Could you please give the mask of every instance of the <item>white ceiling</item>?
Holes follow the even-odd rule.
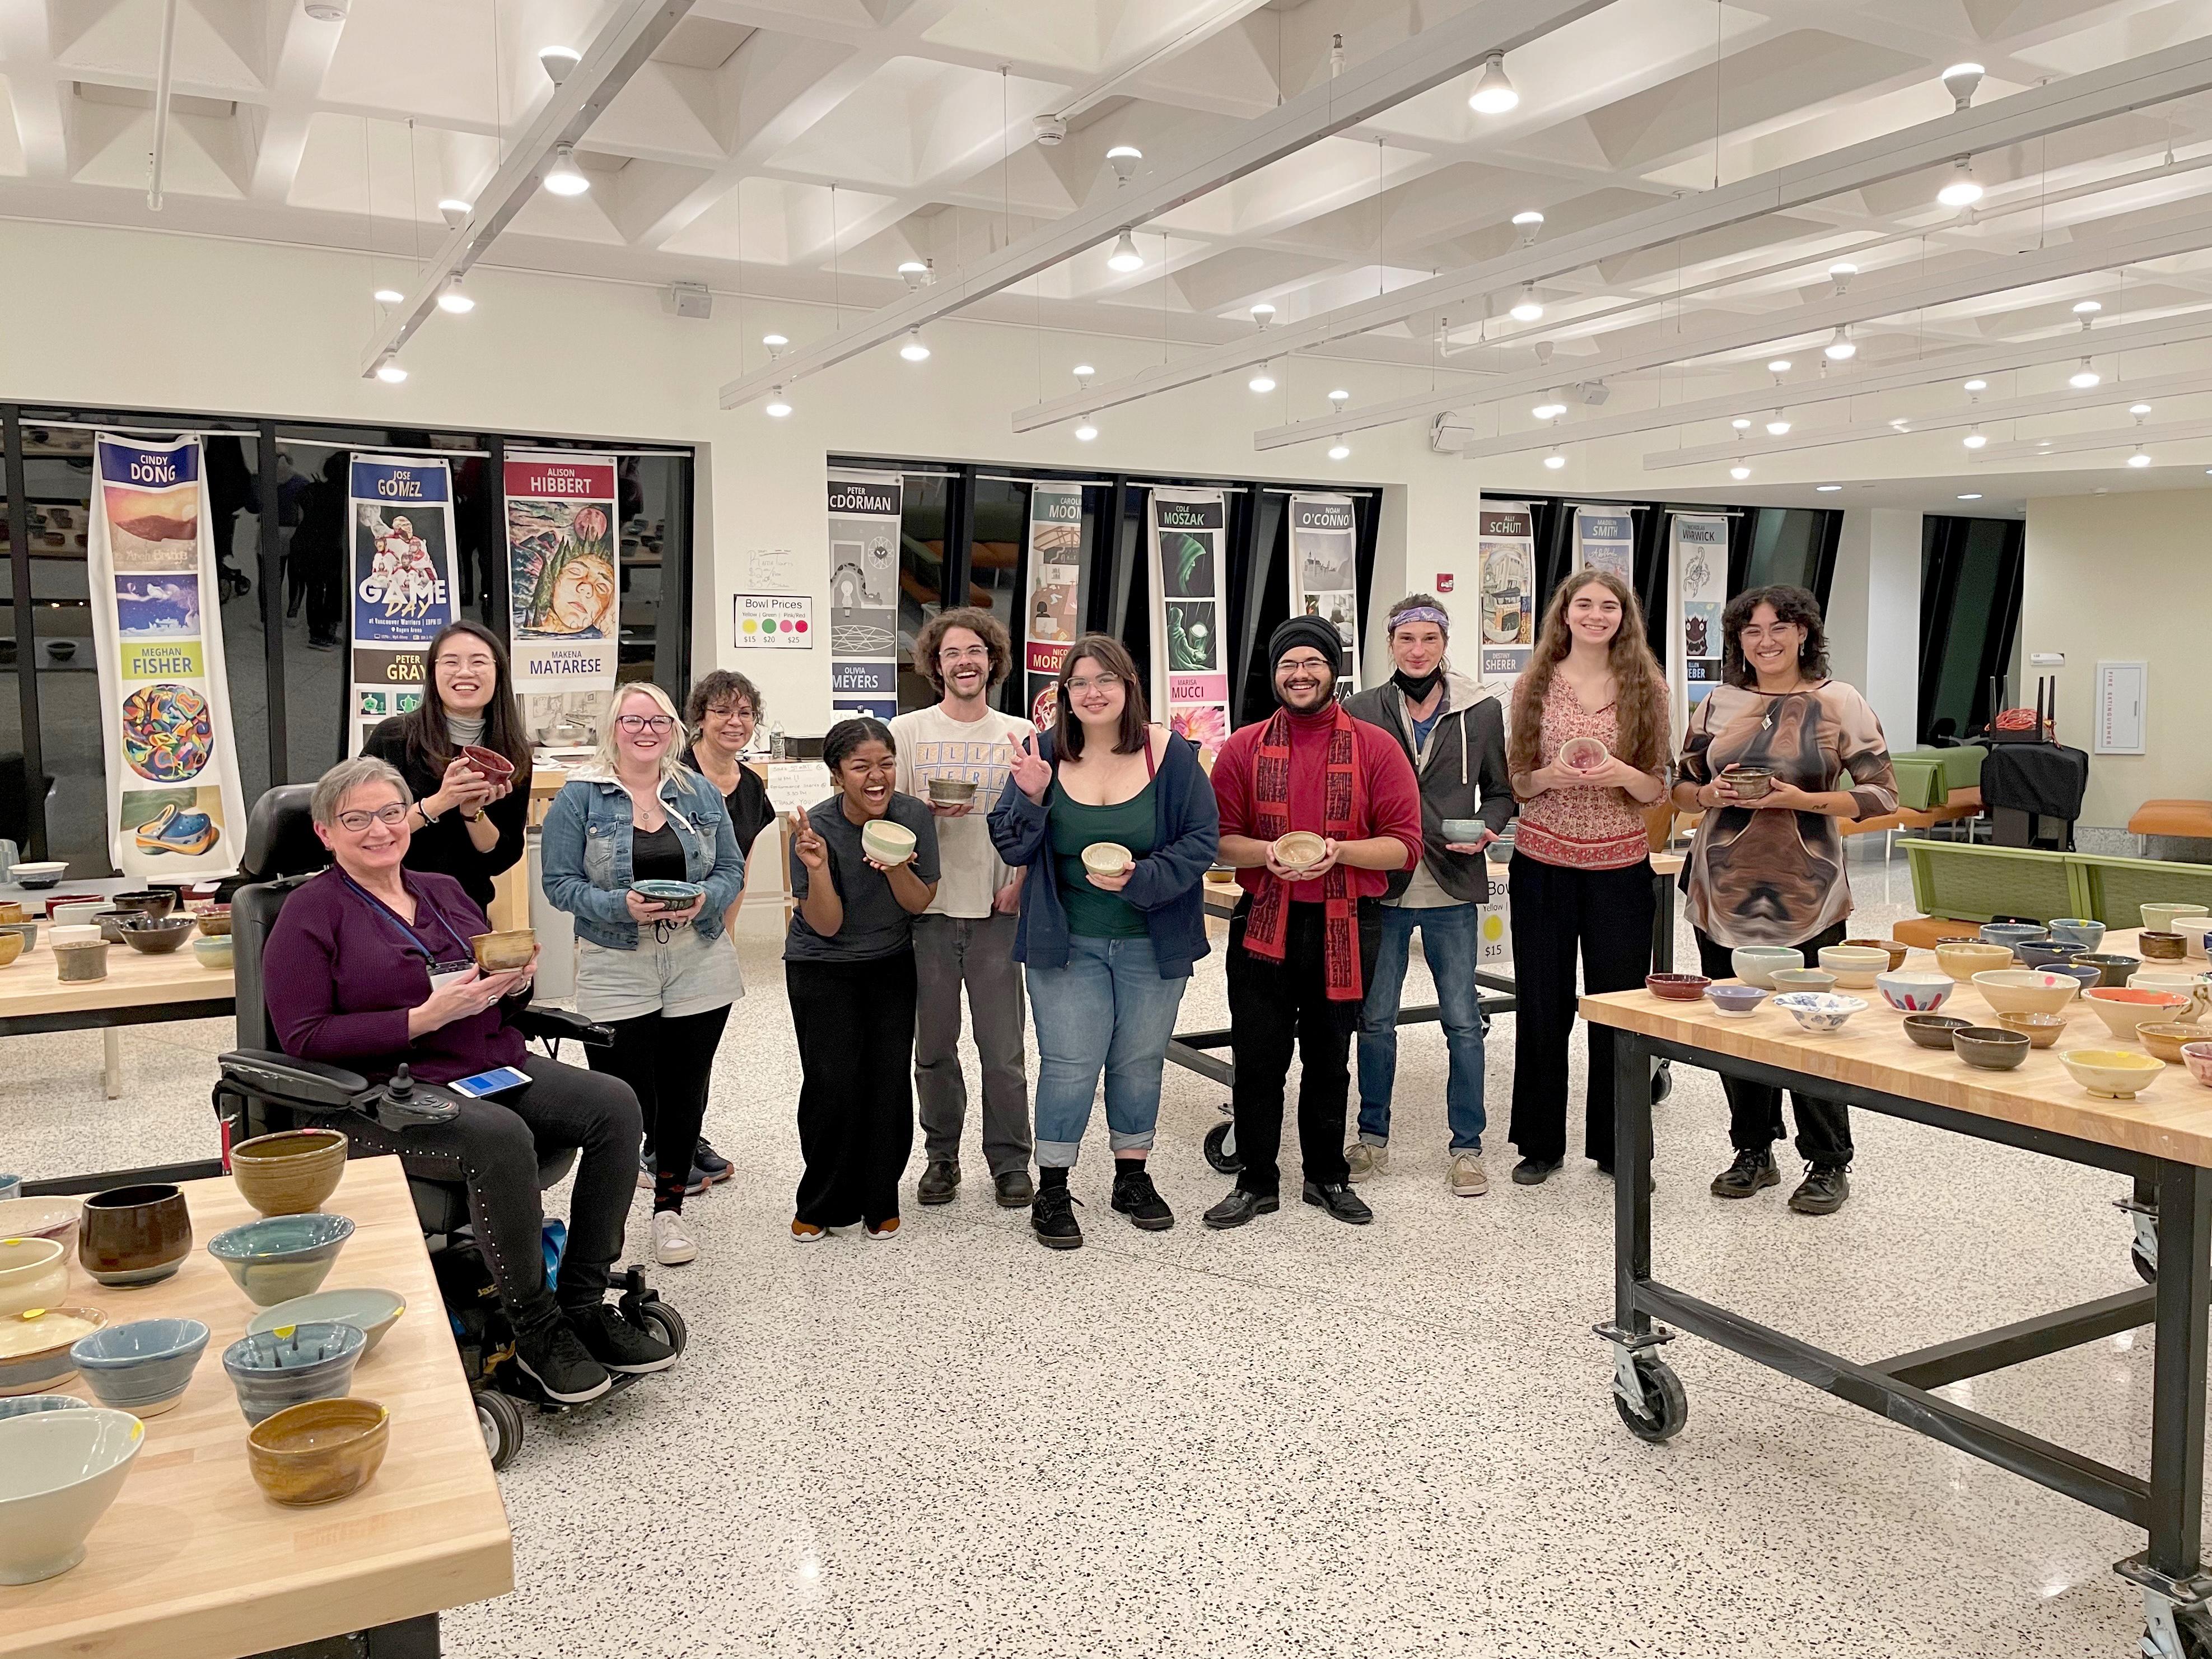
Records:
[[[702,0],[590,129],[578,155],[594,187],[580,199],[535,195],[484,256],[487,263],[872,308],[904,295],[898,263],[927,258],[941,277],[1115,188],[1106,149],[1135,143],[1151,172],[1328,79],[1333,36],[1355,64],[1466,10],[1471,0]],[[1550,240],[1940,118],[1953,106],[1937,77],[1962,58],[1987,67],[1975,106],[2212,34],[2212,0],[1617,0],[1511,54],[1521,106],[1501,118],[1469,110],[1473,71],[1169,212],[1138,231],[1146,267],[1117,275],[1099,246],[971,308],[978,317],[1127,337],[1190,348],[1248,338],[1257,301],[1291,325],[1511,251],[1514,213],[1540,209]],[[145,201],[162,0],[0,0],[0,215],[129,225],[362,250],[364,286],[402,286],[443,237],[440,198],[471,198],[550,93],[537,49],[590,43],[612,0],[354,0],[342,25],[307,18],[301,0],[178,0],[165,207]],[[1740,389],[1761,425],[1793,380],[1887,373],[1925,361],[1943,384],[1872,407],[1832,400],[1797,415],[1799,430],[1951,410],[1978,349],[2073,331],[2076,301],[2100,301],[2097,327],[2201,313],[2212,339],[2212,246],[1865,319],[1851,363],[1821,367],[1826,330],[1792,337],[1791,312],[1832,295],[1828,264],[1848,254],[1860,295],[2056,248],[2088,250],[2212,209],[2212,100],[2201,94],[2103,118],[1974,159],[1988,197],[1970,214],[1936,204],[1942,167],[1556,275],[1538,285],[1541,321],[1511,321],[1513,289],[1434,308],[1318,349],[1320,356],[1431,366],[1462,404],[1450,421],[1486,434],[1534,426],[1527,392],[1486,399],[1486,378],[1528,379],[1544,350],[1559,382],[1679,334],[1771,321],[1771,340],[1613,378],[1606,415]],[[1593,443],[1572,477],[1619,493],[1744,493],[1832,505],[1863,492],[1813,495],[1826,469],[1932,503],[1975,473],[1954,428],[1759,458],[1752,482],[1720,489],[1726,463],[1649,470],[1653,452],[1732,441],[1725,419]],[[2121,470],[2126,446],[1983,469],[1991,507],[2034,491],[2201,480],[2212,437],[2161,443],[2153,478]],[[2120,377],[2203,371],[2208,392],[2161,397],[2157,422],[2212,420],[2212,349],[2175,348],[2112,366],[2090,412],[2024,416],[1992,428],[1992,442],[2128,427]],[[1321,379],[1253,402],[1255,429],[1318,416]],[[1992,375],[1993,400],[2063,390],[2069,362]],[[1065,113],[1065,143],[1034,143],[1033,117]],[[1780,350],[1794,365],[1775,392],[1759,366]],[[831,323],[794,305],[794,338]]]

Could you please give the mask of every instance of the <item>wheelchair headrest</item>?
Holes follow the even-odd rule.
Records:
[[[272,787],[262,794],[251,809],[241,873],[247,881],[261,882],[312,872],[328,866],[331,857],[314,833],[309,805],[313,785],[290,784]]]

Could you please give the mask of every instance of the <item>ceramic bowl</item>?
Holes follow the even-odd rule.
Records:
[[[2068,964],[2083,952],[2082,947],[2047,935],[2018,942],[2014,948],[2015,958],[2021,966],[2028,968],[2046,968]]]
[[[35,951],[40,933],[40,924],[34,921],[27,921],[19,923],[0,923],[0,933],[9,933],[20,937],[22,941],[21,950],[24,952]]]
[[[2137,947],[2144,959],[2154,961],[2175,962],[2185,960],[2187,954],[2187,941],[2179,933],[2143,931],[2137,934]]]
[[[2075,958],[2070,965],[2077,968],[2094,967],[2099,971],[2099,984],[2113,987],[2123,986],[2141,966],[2140,959],[2131,956],[2112,953],[2087,953]]]
[[[2061,1051],[2057,1057],[2069,1074],[2092,1095],[2115,1099],[2130,1099],[2152,1083],[2164,1072],[2164,1063],[2148,1055],[2125,1049],[2078,1048]]]
[[[2106,924],[2093,919],[2082,918],[2057,918],[2047,924],[2050,935],[2057,940],[2078,945],[2083,950],[2092,951],[2097,950],[2107,929]]]
[[[2081,992],[2081,983],[2072,977],[2039,970],[2012,969],[1974,973],[1971,981],[1994,1012],[2059,1012]]]
[[[1778,993],[1826,993],[1833,990],[1838,983],[1837,976],[1828,969],[1811,968],[1782,968],[1772,970],[1770,976],[1773,988]]]
[[[0,1397],[41,1393],[59,1385],[76,1371],[70,1350],[76,1340],[106,1326],[107,1316],[96,1309],[66,1305],[41,1310],[31,1310],[0,1319]]]
[[[2077,963],[2053,963],[2039,971],[2070,977],[2084,990],[2096,987],[2101,983],[2101,970],[2096,968],[2081,966]]]
[[[926,787],[929,800],[934,804],[945,805],[959,805],[967,804],[974,799],[978,789],[978,783],[973,780],[945,776],[933,776],[927,781]]]
[[[1705,994],[1718,1013],[1732,1017],[1746,1017],[1756,1012],[1770,994],[1765,988],[1752,985],[1721,983],[1708,986]]]
[[[40,1198],[16,1197],[0,1200],[0,1239],[38,1237],[58,1240],[72,1255],[75,1252],[81,1200],[65,1197]]]
[[[1905,1013],[1933,1013],[1940,1011],[1955,990],[1955,983],[1948,975],[1929,970],[1907,970],[1885,973],[1876,977],[1876,987],[1889,1006]]]
[[[1601,766],[1608,757],[1609,752],[1603,742],[1597,738],[1584,735],[1571,738],[1562,744],[1556,756],[1557,763],[1576,771],[1589,771]]]
[[[1873,988],[1877,975],[1889,969],[1887,951],[1874,947],[1835,945],[1821,948],[1818,953],[1819,967],[1836,975],[1838,985],[1855,989]]]
[[[2183,936],[2187,957],[2202,960],[2208,957],[2207,933],[2212,933],[2212,915],[2200,916],[2185,916],[2175,917],[2168,930]]]
[[[0,1422],[0,1584],[28,1584],[64,1573],[84,1559],[87,1538],[117,1498],[145,1440],[145,1425],[128,1413],[107,1409],[31,1413]]]
[[[1844,946],[1855,949],[1867,949],[1882,951],[1887,957],[1887,971],[1897,972],[1903,969],[1911,947],[1900,941],[1874,939],[1854,939],[1843,941]]]
[[[342,1176],[349,1152],[348,1138],[333,1128],[307,1128],[267,1134],[238,1143],[230,1151],[232,1174],[241,1196],[263,1217],[317,1212],[335,1190]]]
[[[178,1405],[209,1342],[210,1331],[203,1322],[187,1318],[159,1318],[109,1326],[78,1340],[71,1347],[71,1358],[101,1404],[143,1418],[163,1413]]]
[[[137,916],[139,913],[112,908],[72,912],[72,922],[95,927],[100,939],[110,944],[123,944],[123,923],[126,918]]]
[[[24,952],[27,942],[22,931],[11,930],[0,933],[0,968],[12,963]]]
[[[2002,945],[2009,952],[2021,939],[2046,935],[2047,930],[2044,924],[2029,922],[1990,922],[1979,927],[1979,939],[1985,943]]]
[[[2212,912],[2205,904],[2174,902],[2159,902],[2142,904],[2140,908],[2141,926],[2144,930],[2153,932],[2172,932],[2173,919],[2184,915],[2204,915]]]
[[[1731,952],[1731,966],[1737,980],[1770,992],[1776,988],[1771,975],[1778,968],[1801,969],[1805,965],[1802,951],[1793,947],[1753,946],[1735,948]]]
[[[49,1393],[0,1399],[0,1422],[13,1418],[33,1415],[46,1412],[93,1409],[91,1403],[70,1395]]]
[[[1703,1000],[1705,993],[1711,982],[1709,978],[1698,975],[1677,973],[1653,973],[1646,975],[1644,987],[1653,995],[1662,1000],[1680,1002],[1696,1002]]]
[[[2148,1051],[2165,1063],[2177,1065],[2184,1063],[2183,1047],[2189,1042],[2212,1039],[2212,1029],[2195,1022],[2148,1022],[2136,1028],[2136,1036]]]
[[[406,1300],[397,1292],[371,1286],[322,1291],[268,1308],[251,1320],[246,1328],[249,1335],[301,1323],[349,1323],[362,1330],[366,1341],[362,1358],[373,1353],[383,1337],[405,1310]]]
[[[58,981],[68,982],[84,982],[101,980],[106,977],[108,944],[98,937],[95,928],[94,939],[64,943],[57,936],[54,949]],[[57,929],[58,935],[65,930]]]
[[[463,745],[460,753],[469,763],[471,769],[493,783],[503,782],[512,778],[516,769],[514,763],[507,756],[479,745]]]
[[[66,1249],[59,1240],[40,1237],[10,1237],[0,1239],[0,1316],[20,1314],[28,1310],[57,1307],[66,1299],[69,1275]]]
[[[2198,1041],[2183,1044],[2183,1062],[2193,1078],[2208,1087],[2212,1087],[2212,1041]]]
[[[52,943],[57,950],[68,945],[106,943],[100,927],[95,922],[81,922],[57,920],[52,928]]]
[[[174,909],[179,897],[175,889],[149,889],[118,893],[109,898],[108,904],[118,910],[135,911],[153,919],[167,918]]]
[[[19,862],[10,867],[8,878],[24,888],[35,890],[51,888],[59,884],[67,869],[66,861],[44,860]]]
[[[2187,995],[2154,989],[2098,987],[2086,993],[2083,999],[2108,1028],[2115,1040],[2134,1041],[2138,1028],[2144,1024],[2167,1023],[2179,1019],[2191,1005]]]
[[[1984,1070],[1999,1071],[2014,1069],[2023,1061],[2032,1047],[2029,1036],[1999,1027],[1968,1027],[1952,1033],[1954,1053],[1968,1064]]]
[[[1753,799],[1762,798],[1771,791],[1774,775],[1771,770],[1759,768],[1731,767],[1724,770],[1723,778],[1730,784],[1736,797],[1741,799]]]
[[[2051,1048],[2065,1030],[2066,1021],[2061,1014],[2009,1012],[1998,1014],[1996,1018],[1998,1027],[2027,1036],[2032,1048],[2041,1049]]]
[[[377,1401],[354,1398],[320,1399],[291,1407],[257,1423],[247,1436],[248,1464],[254,1480],[271,1500],[289,1506],[307,1506],[337,1501],[356,1492],[374,1476],[384,1459],[389,1439],[389,1412]]]
[[[1966,981],[1980,972],[2003,969],[2013,963],[2010,948],[1980,942],[1942,944],[1937,946],[1936,954],[1938,969],[1956,981]]]
[[[356,1326],[349,1322],[312,1322],[252,1334],[230,1345],[222,1354],[222,1364],[234,1389],[241,1412],[250,1425],[259,1423],[287,1407],[306,1401],[342,1396],[349,1391],[354,1370],[366,1350],[366,1334]]]
[[[1443,838],[1448,843],[1471,844],[1480,842],[1488,831],[1488,825],[1480,818],[1447,818],[1442,820],[1440,827]]]
[[[194,939],[191,943],[193,955],[201,967],[214,971],[229,971],[234,969],[234,953],[233,941],[228,935],[218,937]]]
[[[631,890],[661,910],[671,911],[683,908],[702,896],[705,890],[702,885],[686,881],[659,880],[650,879],[632,883]]]
[[[1863,999],[1824,993],[1795,992],[1775,996],[1774,1006],[1789,1012],[1802,1030],[1816,1034],[1830,1034],[1840,1030],[1853,1015],[1864,1010],[1868,1005]]]
[[[176,951],[194,931],[195,924],[190,917],[173,916],[158,919],[147,917],[125,918],[120,926],[121,939],[130,948],[148,955],[167,954]]]
[[[1906,1035],[1915,1045],[1929,1049],[1953,1052],[1953,1032],[1970,1028],[1972,1022],[1960,1018],[1935,1014],[1916,1014],[1906,1017],[1902,1023]]]
[[[524,927],[471,935],[469,940],[477,968],[486,975],[512,971],[527,967],[538,951],[534,929]]]
[[[222,1264],[234,1283],[258,1306],[266,1307],[311,1293],[319,1288],[356,1225],[343,1215],[319,1213],[275,1215],[221,1232],[208,1244],[209,1253]]]
[[[874,818],[863,827],[860,836],[862,849],[868,858],[888,868],[902,865],[914,856],[917,843],[915,831],[888,818]]]
[[[1080,857],[1086,871],[1090,875],[1113,877],[1129,870],[1134,862],[1130,849],[1116,842],[1097,842],[1084,848]]]
[[[147,1184],[111,1189],[88,1199],[82,1206],[78,1238],[78,1262],[102,1286],[120,1287],[153,1284],[173,1276],[190,1251],[194,1238],[189,1213],[179,1189],[173,1185]]]
[[[0,900],[0,921],[9,922],[18,922],[26,919],[22,902],[17,899]]]
[[[193,921],[200,935],[210,938],[231,936],[233,929],[233,921],[229,907],[226,905],[212,907],[194,914]]]
[[[1311,831],[1291,831],[1273,842],[1273,854],[1278,863],[1289,869],[1302,869],[1319,861],[1326,854],[1326,846],[1323,837]]]

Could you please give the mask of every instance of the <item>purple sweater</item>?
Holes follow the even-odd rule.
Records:
[[[505,1024],[506,1003],[409,1040],[407,1013],[431,994],[427,962],[466,957],[470,936],[490,930],[483,913],[450,875],[411,870],[403,872],[406,888],[417,902],[413,927],[356,889],[334,867],[305,883],[286,899],[263,952],[265,1000],[272,1028],[283,1051],[291,1056],[338,1065],[380,1081],[404,1061],[423,1081],[442,1084],[499,1066],[518,1065],[526,1054],[523,1037]]]

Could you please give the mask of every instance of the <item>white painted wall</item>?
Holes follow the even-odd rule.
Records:
[[[1832,675],[1858,688],[1875,708],[1893,750],[1917,747],[1918,662],[1923,517],[1917,513],[1890,508],[1851,508],[1844,512],[1826,617]]]

